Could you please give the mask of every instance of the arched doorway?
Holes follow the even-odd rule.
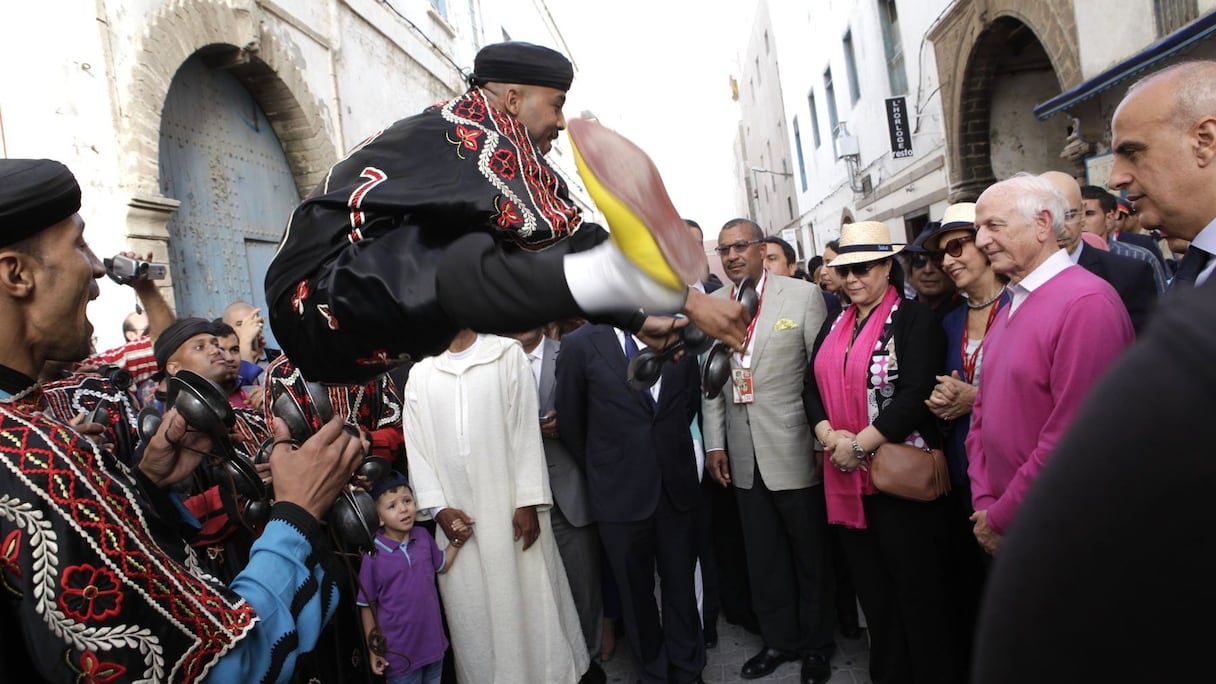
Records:
[[[974,200],[988,185],[1022,171],[1037,173],[1054,169],[1069,170],[1068,164],[1058,156],[1064,133],[1040,122],[1033,114],[1033,106],[1061,92],[1061,83],[1049,56],[1033,30],[1016,18],[1005,16],[992,21],[977,38],[968,60],[961,89],[958,125],[960,139],[964,146],[960,172],[963,182],[955,186],[952,201]]]
[[[926,35],[934,45],[945,123],[951,187],[949,202],[972,201],[993,182],[1013,170],[1040,171],[1055,169],[1075,172],[1060,157],[1067,133],[1060,122],[1038,123],[1031,108],[1082,81],[1075,0],[957,0],[936,20]]]
[[[292,171],[276,133],[255,98],[235,76],[209,64],[203,51],[185,60],[172,80],[161,117],[159,153],[161,193],[182,203],[168,223],[170,264],[173,274],[178,315],[219,316],[229,302],[240,299],[265,309],[263,277],[291,212],[300,199]]]

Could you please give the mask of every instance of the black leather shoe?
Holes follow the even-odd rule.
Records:
[[[772,673],[782,664],[798,660],[797,654],[766,647],[743,665],[740,675],[743,679],[754,679],[764,677]]]
[[[830,679],[832,674],[829,662],[825,657],[819,654],[808,654],[802,658],[801,677],[802,684],[825,684]]]
[[[588,670],[579,681],[579,684],[606,684],[607,678],[605,672],[598,663],[592,661]]]

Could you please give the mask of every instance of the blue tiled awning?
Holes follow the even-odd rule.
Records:
[[[1153,67],[1160,62],[1201,42],[1216,34],[1216,12],[1209,12],[1149,46],[1143,50],[1125,59],[1095,76],[1049,100],[1035,106],[1033,112],[1039,120],[1045,120],[1057,113],[1061,112]]]

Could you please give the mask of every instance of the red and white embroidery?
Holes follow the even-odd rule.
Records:
[[[388,366],[390,362],[387,351],[383,349],[378,349],[371,352],[369,357],[355,359],[355,361],[358,365],[367,366]]]
[[[523,220],[516,208],[514,203],[509,200],[499,197],[495,199],[495,204],[499,211],[498,215],[495,217],[495,221],[499,228],[508,230],[522,224]]]
[[[462,125],[457,125],[455,130],[458,140],[453,140],[450,135],[445,135],[448,142],[457,146],[457,155],[461,160],[466,159],[461,150],[461,148],[476,152],[478,149],[478,138],[483,135],[483,131],[479,129]]]
[[[303,316],[305,312],[305,306],[304,301],[309,295],[309,289],[307,280],[302,280],[296,285],[295,293],[291,301],[293,310],[300,316]]]
[[[316,308],[320,314],[324,317],[330,330],[339,330],[339,325],[338,321],[331,311],[329,306],[324,304],[319,304]]]
[[[462,149],[476,149],[469,144],[475,140],[480,144],[477,161],[479,173],[499,192],[498,214],[492,217],[498,228],[506,230],[516,244],[528,250],[542,250],[576,231],[582,220],[578,207],[565,196],[562,180],[543,162],[541,153],[532,142],[525,127],[515,119],[488,105],[479,91],[475,89],[449,102],[440,110],[443,117],[454,126],[446,135],[449,143],[458,146],[457,154],[463,159]]]
[[[387,174],[379,169],[370,166],[363,169],[359,176],[368,180],[353,191],[348,201],[348,205],[352,210],[350,219],[352,230],[348,237],[352,243],[362,239],[360,228],[365,224],[366,220],[364,212],[360,210],[363,201],[368,193],[375,187],[387,179]]]

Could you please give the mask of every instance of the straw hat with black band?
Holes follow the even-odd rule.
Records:
[[[837,255],[831,262],[832,267],[842,266],[878,260],[893,256],[905,248],[905,244],[892,242],[888,225],[874,220],[856,223],[844,224],[841,229],[841,233]]]

